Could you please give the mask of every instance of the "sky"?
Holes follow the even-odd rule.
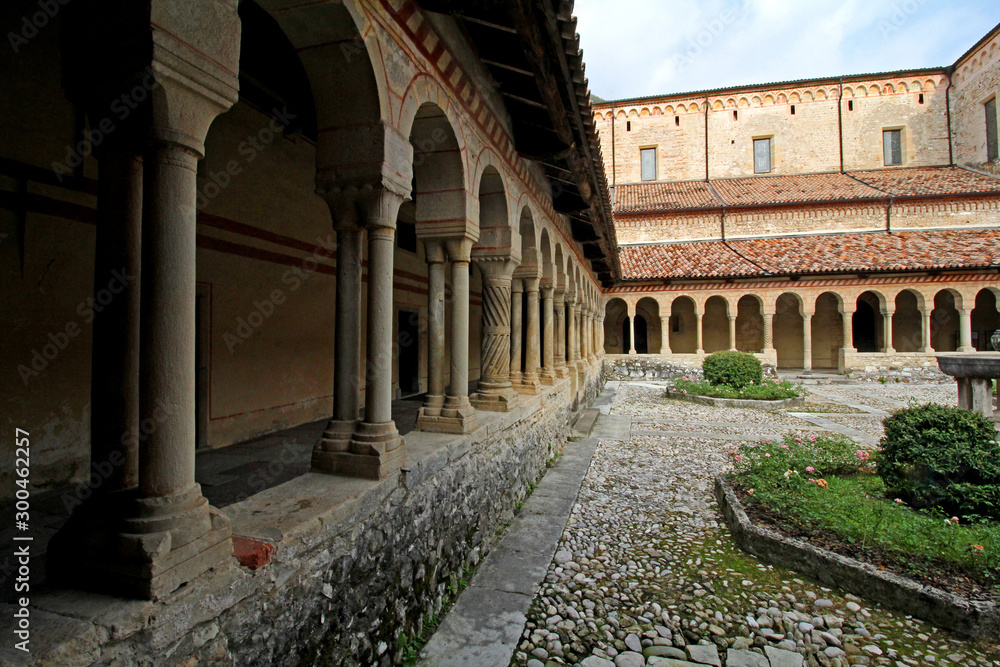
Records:
[[[592,93],[607,100],[656,95],[758,83],[950,65],[1000,22],[1000,0],[576,0],[574,7]]]

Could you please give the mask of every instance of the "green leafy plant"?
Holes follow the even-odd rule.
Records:
[[[932,508],[970,520],[980,517],[1000,518],[1000,443],[992,420],[975,411],[934,404],[926,404],[900,410],[884,420],[885,435],[881,442],[882,452],[878,462],[878,474],[883,480],[889,494],[900,498],[914,508]]]
[[[694,381],[687,378],[683,378],[674,381],[674,390],[683,394],[692,394],[718,398],[750,399],[763,400],[774,400],[799,397],[803,395],[802,389],[789,381],[764,380],[760,383],[752,383],[741,388],[724,384],[713,384],[707,381]]]
[[[715,385],[725,385],[739,389],[755,384],[760,385],[763,379],[762,363],[752,354],[734,351],[724,351],[711,354],[703,361],[703,369],[706,381]]]

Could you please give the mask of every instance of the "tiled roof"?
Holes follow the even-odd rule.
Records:
[[[883,193],[857,182],[844,174],[834,173],[830,174],[795,175],[783,176],[764,176],[744,178],[715,180],[711,184],[728,206],[750,206],[764,204],[824,201],[843,199],[875,199],[884,197]]]
[[[620,251],[624,279],[749,277],[766,275],[804,275],[838,273],[880,272],[989,267],[1000,263],[1000,230],[962,230],[958,231],[922,231],[892,233],[863,233],[729,241],[728,247],[724,242],[677,243],[643,246],[623,246]]]
[[[703,208],[719,206],[719,202],[713,195],[706,182],[700,181],[686,181],[682,182],[658,183],[647,183],[618,186],[615,191],[615,212],[640,212],[657,210]]]
[[[834,173],[779,176],[765,176],[712,180],[710,185],[727,206],[744,207],[824,201],[846,201],[895,197],[915,197],[931,195],[1000,193],[1000,179],[956,167],[925,167],[921,168],[901,168],[851,172],[847,174]],[[667,210],[679,210],[720,206],[706,182],[679,182],[620,185],[616,190],[615,214],[627,214]]]
[[[1000,179],[956,167],[944,167],[942,168],[919,168],[887,169],[867,171],[850,172],[851,176],[893,196],[916,196],[964,193],[1000,193]]]

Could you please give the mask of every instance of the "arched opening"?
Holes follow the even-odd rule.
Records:
[[[979,291],[976,296],[975,307],[971,315],[971,330],[973,347],[980,351],[994,351],[991,342],[991,335],[1000,328],[1000,314],[997,309],[997,299],[994,291],[987,288]]]
[[[619,298],[613,298],[605,305],[605,317],[604,328],[605,336],[604,345],[606,354],[628,354],[630,347],[630,326],[626,302]]]
[[[853,346],[859,353],[874,353],[883,350],[883,324],[879,297],[872,292],[864,292],[857,299],[855,312],[853,316],[852,325]]]
[[[895,311],[892,317],[892,347],[899,352],[910,353],[919,351],[924,347],[923,334],[923,321],[921,310],[922,296],[911,290],[903,290],[895,298]]]
[[[690,297],[682,296],[674,300],[671,307],[671,316],[669,329],[670,347],[673,353],[686,354],[694,354],[697,350],[696,314],[694,301]]]
[[[811,324],[812,338],[812,359],[813,369],[821,370],[839,369],[840,350],[843,346],[843,316],[840,310],[840,299],[835,293],[827,292],[820,295],[816,300],[815,311]]]
[[[934,308],[931,315],[931,343],[935,351],[942,352],[958,351],[959,343],[959,315],[956,305],[961,297],[951,290],[941,290],[934,297]]]
[[[762,312],[762,305],[758,297],[750,295],[744,295],[739,300],[737,304],[736,341],[737,349],[744,352],[762,353],[764,348],[764,324]]]
[[[804,367],[804,320],[801,313],[801,301],[797,295],[790,293],[780,295],[776,303],[776,310],[773,322],[773,336],[777,357],[777,364],[778,368],[795,369]]]
[[[661,352],[661,324],[658,301],[649,297],[644,297],[638,301],[636,308],[637,313],[636,324],[636,349],[638,354],[657,353]],[[640,326],[643,332],[641,337],[639,333]],[[643,350],[638,349],[642,342]]]
[[[703,347],[706,354],[730,349],[729,336],[728,302],[722,296],[712,296],[706,301],[705,312],[702,325]]]

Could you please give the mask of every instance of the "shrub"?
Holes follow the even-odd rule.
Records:
[[[914,508],[936,508],[948,514],[971,518],[978,516],[1000,517],[1000,445],[993,421],[978,412],[935,404],[927,404],[898,411],[883,421],[885,432],[877,468],[889,494],[901,498]]]
[[[739,388],[723,384],[712,384],[706,381],[694,381],[683,378],[674,381],[673,389],[678,392],[718,398],[769,400],[775,400],[799,397],[803,395],[801,388],[786,380],[779,382],[775,380],[765,380],[760,383],[752,384]]]
[[[716,385],[726,385],[740,389],[752,384],[760,384],[763,378],[761,362],[752,354],[734,351],[725,351],[712,354],[705,359],[703,363],[704,374],[707,381]]]

